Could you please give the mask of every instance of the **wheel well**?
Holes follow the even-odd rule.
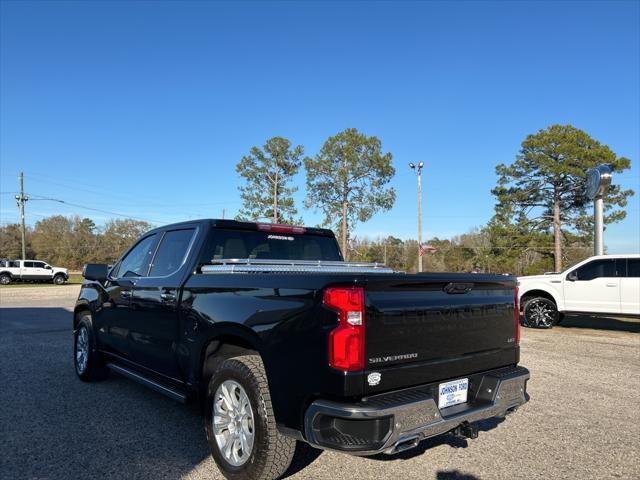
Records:
[[[81,307],[77,307],[74,311],[73,324],[73,330],[75,331],[82,315],[84,313],[91,313],[90,309],[85,306],[79,306]]]
[[[0,276],[5,275],[7,275],[12,278],[12,274],[10,272],[6,271],[0,271]]]
[[[241,337],[225,335],[211,340],[203,350],[201,363],[202,367],[200,381],[201,389],[205,389],[214,373],[220,364],[225,360],[236,356],[254,354],[259,354],[256,348],[249,342]]]
[[[553,296],[547,292],[542,290],[531,290],[522,295],[520,303],[520,308],[522,309],[525,303],[529,300],[533,298],[540,297],[545,298],[551,301],[555,304],[557,309],[557,303]]]

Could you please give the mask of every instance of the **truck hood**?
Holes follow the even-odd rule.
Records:
[[[542,275],[522,276],[517,278],[519,283],[520,282],[524,282],[545,281],[556,280],[560,278],[562,274],[551,274],[547,275]]]

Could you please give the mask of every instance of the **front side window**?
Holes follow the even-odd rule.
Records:
[[[166,276],[175,272],[181,267],[186,258],[187,252],[195,231],[194,229],[185,229],[166,232],[160,244],[150,272],[150,277],[159,277]]]
[[[116,278],[131,277],[140,277],[146,275],[154,253],[157,240],[157,235],[153,234],[141,240],[122,260],[114,275]]]
[[[34,262],[30,261],[25,261],[24,263],[24,267],[27,268],[34,268]]]
[[[42,262],[34,262],[35,269],[36,268],[45,268],[45,264]]]
[[[577,280],[582,281],[587,281],[604,277],[616,277],[615,260],[595,260],[582,266],[576,270]]]

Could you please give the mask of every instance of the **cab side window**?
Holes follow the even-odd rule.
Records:
[[[163,237],[153,262],[149,276],[154,277],[160,277],[169,275],[177,271],[183,264],[186,258],[187,252],[195,231],[194,229],[185,229],[179,230],[167,231]]]
[[[627,269],[627,277],[640,278],[640,258],[635,259],[631,258],[629,260],[628,258]]]
[[[614,260],[595,260],[584,265],[576,270],[577,280],[582,281],[586,281],[604,277],[616,277],[616,265]]]
[[[157,235],[153,234],[142,239],[138,243],[121,261],[119,265],[112,275],[117,278],[146,276],[148,271],[149,266],[154,255],[157,242]]]
[[[34,268],[34,262],[30,261],[25,261],[23,264],[24,268]]]
[[[34,267],[37,268],[45,268],[45,264],[42,262],[34,262]]]

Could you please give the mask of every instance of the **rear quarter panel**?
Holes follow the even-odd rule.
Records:
[[[359,281],[354,275],[254,274],[198,274],[190,277],[184,287],[180,312],[182,319],[185,348],[179,361],[188,373],[189,383],[198,384],[204,349],[211,340],[229,335],[245,339],[261,354],[267,374],[277,422],[290,428],[300,429],[302,425],[302,414],[306,405],[321,395],[327,398],[357,397],[362,394],[362,373],[345,373],[332,370],[328,364],[328,334],[337,324],[335,313],[321,306],[323,287],[334,284],[350,285]]]

